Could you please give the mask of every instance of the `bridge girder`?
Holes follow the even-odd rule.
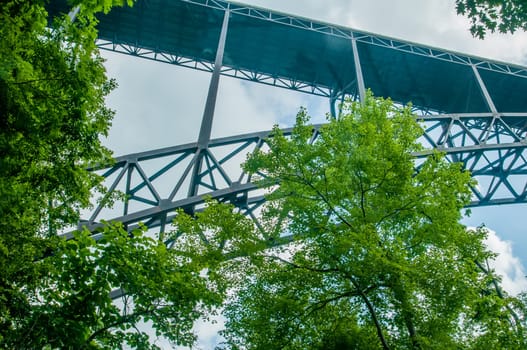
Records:
[[[159,227],[163,232],[165,225],[170,223],[178,208],[192,213],[202,207],[206,197],[232,203],[256,220],[255,210],[264,202],[264,192],[252,183],[251,177],[241,169],[240,165],[246,158],[247,154],[259,149],[266,149],[266,139],[271,136],[270,130],[210,140],[205,147],[192,143],[118,157],[112,166],[93,170],[105,177],[108,191],[105,196],[109,198],[117,191],[121,191],[126,197],[115,205],[121,212],[116,212],[105,208],[106,200],[102,199],[89,217],[81,223],[91,230],[96,230],[101,220],[120,221],[132,228],[141,221],[148,227]],[[442,114],[418,116],[425,132],[420,141],[426,150],[415,154],[416,166],[435,149],[445,153],[447,159],[452,162],[461,162],[478,182],[472,189],[472,201],[469,206],[484,206],[527,202],[527,135],[526,114],[495,115],[491,113],[473,114]],[[319,134],[320,125],[314,125],[311,142],[315,142]],[[283,129],[284,134],[289,135],[292,129]]]
[[[264,199],[263,193],[239,167],[247,153],[265,147],[269,132],[257,132],[214,140],[210,138],[219,78],[225,76],[329,98],[331,114],[337,114],[335,105],[346,96],[359,101],[369,87],[376,96],[389,97],[401,105],[411,101],[426,131],[421,140],[426,150],[416,154],[416,164],[434,149],[442,150],[451,162],[462,162],[479,184],[474,186],[471,206],[481,206],[527,202],[526,134],[527,122],[527,68],[466,55],[242,4],[219,0],[138,0],[133,8],[116,9],[100,18],[98,44],[100,48],[137,57],[186,67],[212,73],[198,141],[193,143],[119,157],[111,167],[93,169],[105,177],[108,188],[107,199],[119,190],[126,196],[111,210],[103,206],[108,201],[103,197],[92,213],[78,224],[94,231],[102,220],[118,220],[131,227],[141,222],[164,230],[178,208],[191,212],[200,209],[206,196],[233,203],[253,218]],[[50,3],[50,13],[69,12],[63,0],[55,0]],[[319,126],[315,126],[312,140],[316,140]]]

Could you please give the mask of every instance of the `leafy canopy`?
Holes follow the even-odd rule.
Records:
[[[99,177],[86,169],[91,165],[109,162],[111,154],[99,141],[107,133],[114,113],[105,106],[105,97],[116,85],[106,77],[103,61],[95,45],[97,20],[95,14],[100,11],[108,12],[113,5],[124,5],[125,0],[77,0],[70,2],[70,9],[78,6],[74,21],[66,14],[49,19],[44,0],[8,0],[0,3],[0,153],[0,306],[0,348],[22,349],[89,348],[120,348],[126,344],[133,348],[155,348],[154,338],[161,335],[176,344],[190,345],[196,340],[191,328],[195,320],[210,314],[212,308],[221,304],[226,286],[213,274],[220,255],[202,244],[189,245],[184,244],[193,240],[192,235],[180,235],[172,250],[166,249],[165,240],[174,238],[171,233],[163,237],[153,236],[140,228],[130,233],[119,225],[108,225],[99,235],[99,242],[87,232],[76,232],[73,240],[66,241],[55,235],[68,225],[77,224],[80,209],[87,207],[94,187],[103,190]],[[110,292],[125,291],[118,301],[111,300]],[[148,335],[141,324],[149,324],[153,330]]]
[[[469,231],[459,223],[461,210],[470,200],[471,175],[461,169],[461,165],[447,162],[440,153],[432,153],[417,169],[412,153],[421,149],[417,140],[423,133],[409,107],[397,108],[390,100],[374,99],[370,93],[363,103],[349,102],[344,104],[343,115],[323,126],[316,142],[310,142],[313,132],[305,111],[301,109],[291,136],[286,138],[277,127],[268,142],[270,150],[257,152],[249,157],[244,168],[252,174],[262,174],[260,184],[265,187],[273,186],[263,213],[264,227],[281,226],[274,232],[291,235],[294,242],[282,249],[266,250],[253,255],[245,269],[246,275],[226,309],[226,347],[233,349],[420,349],[496,348],[521,349],[526,345],[524,334],[525,320],[518,316],[521,312],[519,301],[502,293],[500,297],[489,285],[496,281],[491,272],[485,273],[475,264],[493,258],[483,244],[485,230]]]
[[[17,348],[73,348],[78,349],[121,348],[125,344],[133,348],[156,349],[155,340],[159,335],[177,345],[192,345],[196,338],[192,329],[195,320],[211,313],[212,307],[221,305],[223,290],[213,280],[201,274],[203,269],[214,267],[214,259],[197,259],[188,250],[184,255],[181,249],[168,249],[165,242],[146,234],[143,229],[134,230],[131,234],[119,224],[106,226],[99,241],[94,240],[89,231],[76,232],[73,239],[59,242],[52,256],[45,259],[48,265],[47,276],[41,279],[37,288],[38,294],[33,295],[30,301],[31,309],[12,331],[10,337],[16,339]],[[115,291],[125,293],[118,299],[113,301],[110,294]]]
[[[57,241],[52,237],[62,226],[77,222],[79,208],[89,205],[90,189],[99,183],[97,177],[85,169],[88,164],[108,160],[110,152],[101,145],[99,138],[107,133],[113,113],[104,106],[104,98],[115,84],[106,78],[102,60],[96,50],[93,12],[87,10],[79,14],[77,22],[71,23],[66,16],[56,18],[49,27],[44,1],[5,1],[0,4],[0,134],[0,218],[0,267],[0,341],[11,345],[13,331],[31,310],[30,297],[49,269],[48,262],[34,263],[55,248]]]
[[[518,30],[527,30],[527,2],[524,0],[456,0],[456,9],[457,13],[468,17],[471,21],[471,26],[470,30],[473,36],[483,39],[488,32],[513,33]]]

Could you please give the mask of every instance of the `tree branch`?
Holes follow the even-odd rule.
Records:
[[[503,300],[505,299],[503,292],[497,280],[492,275],[490,267],[487,258],[486,261],[487,269],[479,262],[475,260],[475,263],[480,270],[486,275],[491,277],[491,282],[498,297]],[[518,329],[519,332],[522,333],[521,321],[517,313],[508,305],[504,305],[511,315],[514,320],[514,324]]]
[[[88,346],[90,342],[96,339],[96,337],[110,329],[120,325],[128,323],[133,321],[133,319],[134,319],[148,314],[152,312],[144,312],[146,313],[137,314],[133,313],[125,316],[121,316],[118,320],[103,327],[94,332],[88,337],[83,345],[83,347]]]
[[[380,340],[384,350],[388,350],[390,349],[385,338],[379,321],[373,306],[366,295],[361,289],[359,284],[352,277],[350,280],[358,292],[360,297],[365,303],[371,316],[377,331],[377,334]]]
[[[284,259],[277,256],[269,255],[263,255],[263,257],[269,258],[271,259],[280,261],[294,268],[303,269],[314,272],[326,273],[331,272],[340,272],[340,270],[336,268],[326,269],[319,269],[306,266],[302,266],[289,261]]]
[[[316,302],[305,310],[309,312],[305,315],[308,316],[319,310],[323,308],[328,304],[335,301],[339,300],[343,298],[350,297],[359,296],[359,292],[355,290],[351,290],[341,294],[338,294],[330,298]]]
[[[315,191],[315,192],[322,200],[328,207],[330,211],[334,213],[339,219],[342,222],[347,226],[354,231],[356,231],[354,227],[343,217],[337,212],[335,208],[323,194],[310,182],[305,179],[305,184]]]

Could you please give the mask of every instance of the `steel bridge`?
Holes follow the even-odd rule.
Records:
[[[527,202],[527,68],[465,55],[260,8],[219,0],[138,0],[133,8],[117,8],[100,18],[98,44],[101,49],[210,72],[210,83],[197,142],[118,157],[112,166],[93,169],[105,177],[110,195],[115,191],[121,191],[127,195],[116,207],[119,211],[104,209],[104,200],[79,224],[95,230],[102,220],[118,220],[133,228],[141,221],[151,228],[166,229],[178,208],[191,212],[203,207],[204,195],[233,203],[252,218],[264,201],[263,192],[255,187],[250,176],[242,171],[239,166],[249,152],[266,146],[267,131],[216,139],[210,138],[220,77],[225,76],[326,97],[332,114],[339,113],[335,106],[346,97],[361,101],[369,88],[377,96],[389,97],[399,105],[411,102],[425,129],[422,141],[427,150],[415,155],[417,159],[424,157],[434,149],[442,150],[452,162],[462,162],[478,182],[473,191],[471,207]],[[54,1],[50,12],[68,12],[62,1]],[[316,139],[319,128],[315,125],[312,140]]]

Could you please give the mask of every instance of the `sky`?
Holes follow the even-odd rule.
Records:
[[[116,110],[116,116],[108,138],[104,140],[105,144],[118,155],[153,149],[196,141],[210,77],[208,73],[103,51],[109,75],[117,80],[119,86],[108,98],[109,105]],[[527,66],[527,32],[518,32],[513,35],[493,34],[482,40],[472,38],[469,32],[469,20],[455,14],[455,0],[246,0],[244,3],[408,41],[486,58]],[[214,120],[212,137],[229,136],[253,131],[268,130],[275,124],[287,126],[292,124],[299,107],[304,106],[314,118],[314,122],[321,122],[330,107],[326,99],[283,89],[273,88],[222,76]],[[527,240],[523,237],[527,234],[525,215],[527,205],[510,205],[472,209],[472,215],[463,222],[469,226],[485,225],[494,231],[489,234],[488,245],[500,254],[495,264],[497,271],[504,275],[503,282],[506,288],[513,293],[527,289],[526,271],[527,261]],[[201,346],[206,349],[215,329],[200,326],[202,330]]]

